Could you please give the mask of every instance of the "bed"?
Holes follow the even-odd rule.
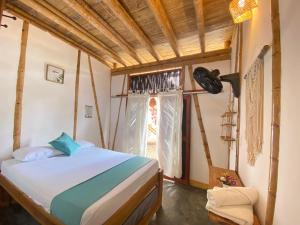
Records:
[[[86,225],[109,224],[124,224],[128,225],[141,224],[147,224],[151,219],[155,212],[161,207],[162,191],[162,171],[159,171],[157,160],[139,159],[135,156],[94,147],[90,147],[79,151],[71,157],[63,156],[59,156],[31,162],[22,162],[12,159],[4,161],[1,166],[0,183],[3,188],[19,203],[41,224],[49,225],[52,224],[77,224]],[[86,204],[87,199],[92,198],[88,190],[94,190],[96,184],[97,190],[102,194],[100,198],[90,204],[86,208],[77,206],[79,201]],[[118,174],[125,170],[126,162],[128,168],[132,166],[127,163],[136,160],[145,161],[144,163],[136,165],[136,170],[133,170],[125,176],[118,181]],[[79,210],[83,211],[80,215],[79,221],[75,219],[79,214]],[[74,199],[68,199],[72,190]],[[99,176],[98,183],[93,181]],[[70,218],[63,218],[67,215]],[[88,186],[88,182],[93,183]]]

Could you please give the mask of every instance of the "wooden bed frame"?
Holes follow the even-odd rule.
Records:
[[[150,221],[152,217],[161,207],[162,201],[163,179],[163,172],[164,171],[160,170],[152,177],[124,204],[103,224],[108,225],[112,225],[123,224],[126,220],[143,201],[148,195],[152,191],[156,188],[158,188],[158,196],[154,205],[150,208],[147,211],[137,225],[147,225]],[[37,204],[17,187],[6,178],[0,173],[0,184],[16,202],[20,204],[36,221],[43,225],[63,225],[63,223],[53,216],[47,212],[44,208]]]

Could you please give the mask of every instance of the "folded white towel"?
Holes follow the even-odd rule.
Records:
[[[249,187],[232,187],[224,188],[214,187],[214,188],[207,191],[207,196],[208,200],[213,207],[229,206],[240,205],[254,205],[256,202],[258,198],[258,194],[255,188]]]
[[[228,219],[240,225],[253,225],[254,220],[253,211],[253,207],[250,205],[243,205],[231,206],[215,207],[211,205],[209,201],[207,202],[206,208],[207,210],[220,216]]]

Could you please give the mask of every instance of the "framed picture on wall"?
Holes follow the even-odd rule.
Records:
[[[56,83],[58,83],[63,84],[64,82],[64,69],[48,64],[46,66],[46,80],[49,81]]]
[[[92,118],[93,116],[93,106],[87,105],[85,105],[85,118]]]

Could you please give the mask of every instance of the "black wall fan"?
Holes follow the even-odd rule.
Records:
[[[215,94],[217,94],[221,92],[223,88],[222,82],[228,82],[231,84],[235,98],[240,96],[240,82],[239,73],[236,73],[220,76],[220,71],[216,69],[216,70],[209,71],[209,70],[203,67],[197,67],[194,71],[193,73],[193,77],[202,88],[210,93]]]

